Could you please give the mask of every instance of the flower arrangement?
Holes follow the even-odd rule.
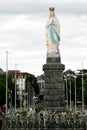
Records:
[[[3,129],[7,128],[9,130],[9,128],[38,128],[36,129],[41,128],[45,129],[48,128],[81,128],[85,129],[86,125],[86,116],[75,114],[69,113],[61,113],[49,111],[44,111],[42,110],[38,112],[34,110],[27,111],[25,110],[21,110],[23,111],[19,111],[11,113],[6,114],[4,119],[3,122]]]

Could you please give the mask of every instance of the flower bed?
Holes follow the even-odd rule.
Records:
[[[45,111],[41,111],[38,113],[37,113],[34,111],[17,111],[19,112],[10,113],[5,115],[5,117],[3,121],[2,129],[5,130],[5,129],[8,130],[15,129],[15,128],[19,130],[20,129],[24,130],[25,129],[32,130],[30,129],[41,130],[39,129],[43,130],[52,129],[52,130],[67,129],[75,128],[76,129],[83,129],[85,130],[86,126],[86,117],[84,116],[79,115],[75,114],[58,113],[57,112]]]

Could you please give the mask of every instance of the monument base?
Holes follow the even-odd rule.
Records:
[[[65,67],[62,63],[61,65],[61,61],[60,57],[48,57],[47,59],[47,63],[43,65],[43,69],[45,76],[45,81],[44,96],[44,109],[48,109],[54,111],[65,111],[65,92],[63,78],[63,72],[65,68]]]

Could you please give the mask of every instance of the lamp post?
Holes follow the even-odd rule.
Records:
[[[11,91],[11,108],[12,106],[12,89]]]
[[[29,107],[28,106],[29,105],[28,100],[28,90],[27,93],[27,97],[26,95],[27,100],[27,111]]]
[[[68,83],[67,85],[68,81],[70,75],[66,75],[66,77],[64,74],[65,86],[65,90],[66,102],[66,110],[70,109],[69,108],[68,103]]]
[[[76,98],[76,76],[74,76],[75,80],[75,112],[77,109]]]
[[[29,81],[27,84],[27,109],[29,109],[30,105],[30,86],[31,88]]]
[[[68,95],[67,84],[67,79],[65,79],[66,83],[66,96],[67,108],[66,108],[68,111]]]
[[[6,53],[6,114],[8,110],[8,50]]]
[[[71,74],[70,77],[70,112],[72,109],[71,98]]]
[[[17,64],[15,64],[15,112],[16,110],[16,95],[17,97],[16,92],[16,72],[17,68],[16,70]]]
[[[83,80],[83,69],[82,71],[82,111],[84,111],[84,93]]]
[[[83,62],[82,65],[82,69],[81,70],[77,70],[81,72],[82,73],[78,75],[81,75],[81,83],[82,87],[81,85],[82,89],[82,112],[84,112],[84,84],[83,75],[84,77],[83,70]],[[86,74],[86,73],[85,72],[85,74]]]
[[[22,110],[22,88],[20,88],[20,110]]]

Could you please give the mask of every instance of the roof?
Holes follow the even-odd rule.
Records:
[[[0,73],[3,73],[4,72],[0,67]]]
[[[7,72],[13,76],[15,76],[16,73],[16,76],[27,76],[32,75],[32,74],[25,72],[21,72],[18,70],[14,71],[16,70],[10,70]]]

